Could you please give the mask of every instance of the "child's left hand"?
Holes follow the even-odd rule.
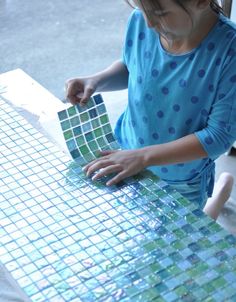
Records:
[[[97,171],[96,175],[92,177],[92,180],[96,180],[100,178],[108,175],[112,173],[118,173],[105,184],[109,186],[116,184],[122,180],[126,178],[136,174],[145,168],[144,159],[144,152],[140,149],[135,150],[128,150],[110,151],[112,150],[106,151],[101,151],[101,157],[93,161],[84,167],[84,171],[86,174],[88,176]]]

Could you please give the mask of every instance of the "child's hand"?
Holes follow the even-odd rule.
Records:
[[[96,86],[94,82],[90,79],[86,78],[75,78],[77,79],[73,79],[67,80],[65,85],[66,91],[66,96],[73,105],[80,104],[78,105],[84,106],[95,91],[96,90]]]
[[[126,178],[136,174],[145,168],[144,159],[144,153],[141,149],[139,150],[133,150],[111,151],[101,151],[101,157],[93,161],[84,167],[84,171],[88,177],[89,176],[98,170],[97,175],[93,176],[92,180],[96,180],[100,178],[108,175],[112,173],[116,173],[116,176],[114,177],[105,184],[109,186],[116,184],[122,180]]]

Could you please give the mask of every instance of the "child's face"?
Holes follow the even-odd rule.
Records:
[[[190,7],[186,7],[188,11],[186,11],[173,0],[160,0],[158,1],[160,8],[154,8],[152,3],[148,0],[133,0],[134,4],[142,11],[148,26],[154,29],[158,32],[168,40],[172,40],[179,39],[183,38],[189,35],[192,29],[193,25],[193,19],[194,15],[192,13],[193,10],[191,8],[191,15],[188,13]]]

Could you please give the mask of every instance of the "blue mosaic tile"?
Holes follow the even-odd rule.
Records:
[[[103,104],[101,96],[97,96],[90,100],[88,109],[76,106],[59,114],[62,122],[68,121],[63,131],[72,130],[65,138],[74,160],[68,157],[44,137],[22,117],[0,98],[0,188],[0,251],[1,261],[33,302],[48,301],[86,302],[91,301],[136,301],[236,301],[236,239],[196,208],[164,182],[146,171],[115,186],[109,187],[104,186],[104,179],[94,182],[83,174],[82,167],[86,162],[84,155],[95,157],[96,148],[111,147],[105,136],[105,132],[99,130],[94,134],[99,127],[104,129],[99,116],[92,118],[90,130],[73,131],[80,115]],[[89,136],[84,136],[92,129],[95,139],[86,141]],[[77,144],[76,138],[83,135],[83,144]],[[83,150],[84,154],[78,149],[83,146],[87,146]],[[76,123],[69,121],[73,118]]]

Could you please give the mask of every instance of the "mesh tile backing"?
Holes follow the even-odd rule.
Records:
[[[74,160],[73,161],[38,132],[23,118],[0,98],[0,221],[0,259],[32,301],[39,302],[71,301],[76,302],[105,301],[236,301],[236,239],[162,181],[147,172],[126,180],[117,186],[109,187],[104,186],[104,180],[93,182],[83,174],[81,166],[97,155],[96,151],[102,148],[119,148],[111,131],[104,131],[104,125],[108,129],[110,125],[102,99],[98,96],[99,101],[91,99],[91,108],[85,108],[80,111],[76,106],[59,113],[60,120],[68,147]],[[100,144],[99,138],[103,138],[105,145]]]

